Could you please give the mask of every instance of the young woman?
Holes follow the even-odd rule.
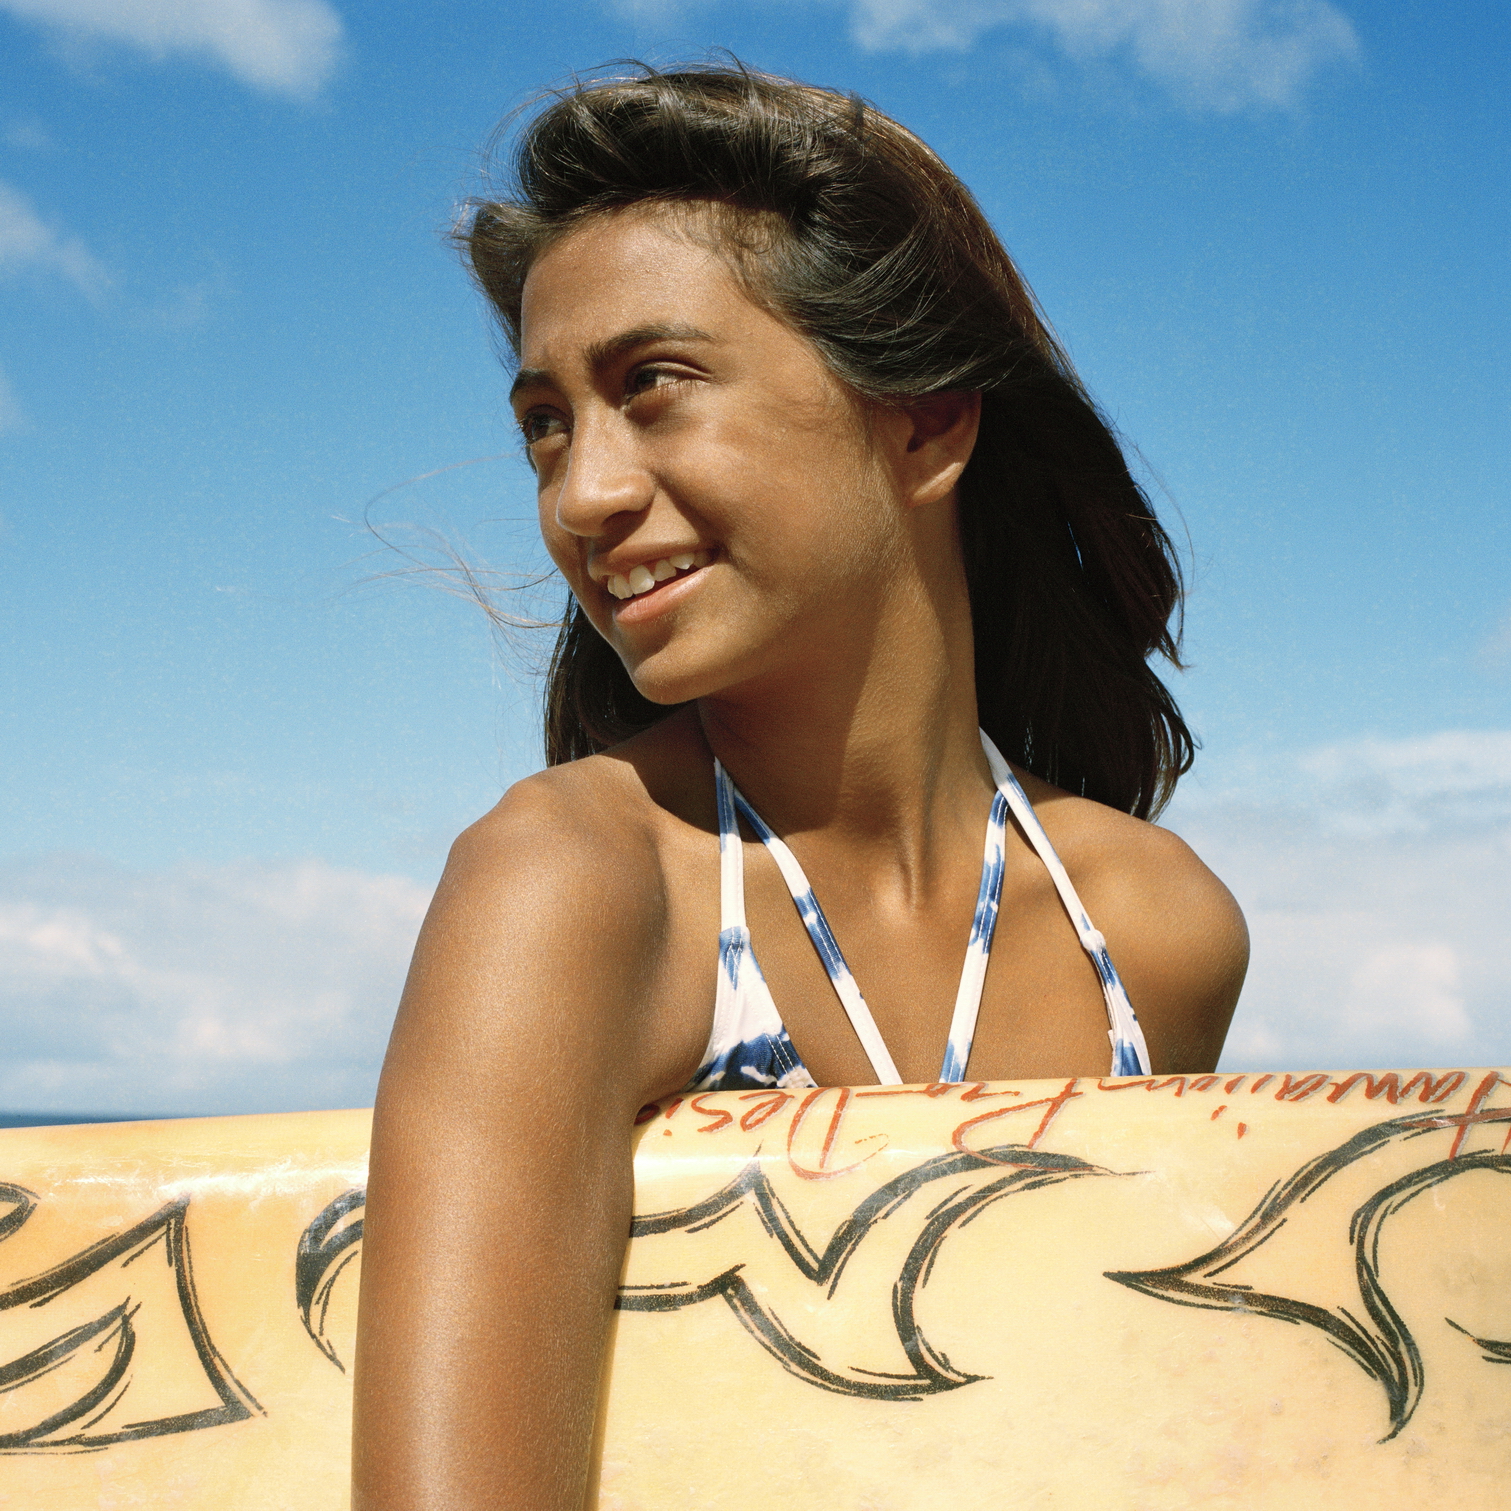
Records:
[[[523,133],[513,194],[477,207],[463,243],[519,361],[512,402],[538,486],[543,538],[572,595],[546,692],[547,770],[521,783],[457,841],[419,942],[379,1089],[366,1220],[355,1459],[357,1511],[577,1511],[585,1494],[599,1365],[631,1215],[631,1125],[641,1105],[686,1088],[1012,1078],[1212,1069],[1242,982],[1248,946],[1232,897],[1179,839],[1149,823],[1191,761],[1191,736],[1147,658],[1174,658],[1178,578],[1166,536],[1003,248],[967,191],[923,142],[861,101],[735,68],[636,73],[562,94]]]

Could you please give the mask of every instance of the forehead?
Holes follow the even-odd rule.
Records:
[[[660,207],[637,207],[596,217],[566,234],[537,258],[523,285],[521,307],[521,361],[529,367],[553,365],[625,329],[658,326],[695,326],[717,335],[736,336],[771,318],[748,298],[723,258],[685,233],[679,215]]]

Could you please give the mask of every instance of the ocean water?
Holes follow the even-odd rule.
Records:
[[[195,1116],[190,1114],[157,1113],[150,1115],[117,1113],[109,1114],[81,1113],[16,1113],[0,1113],[0,1129],[9,1128],[55,1126],[77,1124],[156,1120]]]

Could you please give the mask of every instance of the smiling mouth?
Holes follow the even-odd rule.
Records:
[[[616,573],[609,577],[604,585],[609,594],[619,600],[631,599],[651,592],[664,583],[679,578],[708,565],[714,553],[708,549],[689,553],[676,553],[649,563],[639,564],[626,575]]]

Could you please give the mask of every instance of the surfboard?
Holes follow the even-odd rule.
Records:
[[[636,1205],[600,1414],[591,1504],[605,1511],[767,1511],[785,1506],[948,1511],[988,1502],[1109,1511],[1305,1507],[1376,1511],[1444,1500],[1466,1511],[1504,1506],[1511,1434],[1511,1069],[1251,1074],[759,1091],[678,1097],[644,1110],[637,1130]],[[337,1511],[347,1505],[347,1447],[369,1114],[352,1111],[0,1131],[0,1506],[42,1511],[139,1506],[215,1511]]]

